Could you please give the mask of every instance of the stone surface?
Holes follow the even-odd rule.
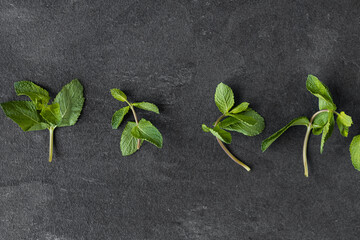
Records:
[[[351,138],[359,133],[360,105],[360,1],[146,1],[18,1],[2,0],[0,4],[0,102],[19,99],[13,90],[13,82],[21,80],[31,80],[47,89],[53,97],[70,80],[78,78],[84,86],[86,100],[82,114],[76,126],[55,129],[54,162],[47,163],[48,131],[25,133],[1,112],[0,154],[0,240],[38,239],[43,240],[115,239],[229,239],[297,239],[360,239],[360,173],[352,167],[348,150]],[[336,130],[326,145],[323,154],[319,154],[320,136],[311,136],[309,150],[309,179],[303,176],[302,145],[305,127],[293,127],[263,154],[260,149],[260,142],[297,116],[310,116],[317,110],[317,100],[305,88],[306,74],[313,74],[328,85],[339,108],[352,116],[355,123],[346,139]],[[233,153],[253,168],[249,173],[229,160],[211,135],[202,132],[201,123],[209,125],[220,115],[213,100],[216,85],[222,81],[234,89],[237,103],[246,101],[265,118],[267,126],[262,135],[250,137],[235,133],[230,148]],[[139,111],[140,116],[152,121],[164,135],[164,147],[160,150],[147,142],[138,153],[128,157],[121,157],[119,146],[121,130],[111,130],[111,114],[124,105],[110,97],[110,88],[121,88],[134,101],[151,101],[159,106],[161,115]]]

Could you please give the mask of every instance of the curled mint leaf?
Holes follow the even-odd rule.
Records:
[[[15,91],[18,96],[23,95],[24,95],[28,96],[35,105],[37,110],[41,110],[43,105],[49,104],[48,103],[50,99],[48,91],[47,91],[34,83],[30,81],[19,81],[14,83],[14,85]]]
[[[309,122],[308,118],[304,117],[301,117],[294,119],[285,126],[275,133],[266,139],[262,142],[261,149],[263,152],[277,139],[287,130],[291,127],[293,126],[297,126],[301,125],[308,126]]]
[[[322,110],[326,109],[329,110],[336,110],[336,106],[333,102],[331,95],[327,87],[316,77],[312,75],[308,75],[307,81],[306,82],[306,86],[308,90],[309,91],[314,95],[319,98],[319,109]]]

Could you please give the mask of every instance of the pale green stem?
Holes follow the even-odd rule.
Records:
[[[307,130],[304,141],[303,148],[303,158],[304,170],[304,174],[307,178],[308,176],[308,171],[307,154],[307,148],[308,142],[312,127],[312,124],[316,116],[321,113],[326,112],[330,112],[330,110],[321,110],[317,112],[311,117],[309,124],[307,128]]]
[[[131,109],[135,120],[137,127],[139,124],[138,119],[134,108],[132,104],[130,102],[126,101]],[[141,140],[139,138],[137,141],[137,149],[140,149]]]
[[[235,162],[244,168],[248,171],[252,170],[249,168],[251,167],[249,167],[245,164],[239,160],[232,154],[230,152],[223,143],[220,139],[216,138],[217,140],[217,141],[225,153]],[[215,123],[215,127],[219,123],[221,119],[225,117],[225,115],[223,115],[219,117]]]
[[[50,127],[49,130],[50,135],[49,138],[49,162],[52,162],[53,150],[53,135],[55,127]]]

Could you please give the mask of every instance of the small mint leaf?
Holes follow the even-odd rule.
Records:
[[[215,96],[215,102],[219,110],[224,114],[228,112],[232,107],[234,104],[234,95],[232,89],[228,86],[223,83],[219,83],[216,89]]]
[[[358,135],[354,137],[350,145],[349,152],[350,150],[351,160],[353,165],[356,170],[360,171],[360,135]]]
[[[204,124],[202,124],[202,130],[205,132],[210,132],[210,128],[208,127]]]
[[[209,130],[212,134],[223,142],[229,144],[231,143],[232,139],[231,134],[228,132],[222,129],[218,126],[216,126],[212,129],[213,128],[209,128]]]
[[[113,88],[115,89],[112,89],[110,90],[113,97],[118,100],[122,102],[126,102],[127,101],[127,97],[124,92],[123,92],[119,89]]]
[[[320,153],[324,152],[323,151],[324,145],[327,140],[332,134],[335,123],[333,114],[329,112],[328,121],[324,127],[323,130],[321,141],[320,149]]]
[[[145,110],[154,112],[158,114],[159,114],[159,110],[157,106],[154,104],[147,102],[141,102],[137,103],[133,103],[132,105],[135,107]]]
[[[243,112],[248,109],[249,104],[248,102],[244,102],[240,104],[231,110],[230,113],[234,114],[238,113]]]
[[[112,119],[112,129],[117,129],[121,123],[123,119],[128,112],[130,108],[131,107],[127,106],[125,107],[124,107],[114,113]]]

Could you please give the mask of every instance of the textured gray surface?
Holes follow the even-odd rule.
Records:
[[[4,1],[0,3],[0,98],[2,102],[17,99],[12,87],[15,81],[30,80],[48,89],[53,97],[70,79],[79,78],[85,88],[86,103],[76,126],[56,129],[54,163],[47,163],[48,131],[23,133],[19,127],[1,113],[0,154],[0,240],[39,239],[44,240],[111,239],[260,239],[360,239],[360,174],[352,167],[348,149],[352,137],[360,132],[359,88],[360,82],[360,1],[75,1]],[[260,150],[260,142],[295,117],[303,115],[310,117],[317,107],[317,101],[305,88],[306,77],[310,72],[328,85],[339,108],[352,116],[355,123],[348,138],[341,137],[337,130],[326,145],[323,155],[319,154],[320,137],[311,137],[309,149],[310,178],[303,177],[301,153],[305,127],[292,128],[263,154]],[[267,126],[263,134],[254,138],[233,133],[232,152],[253,168],[250,174],[227,158],[211,135],[201,132],[201,123],[211,124],[220,115],[213,101],[214,88],[221,80],[234,89],[237,102],[246,101],[265,117]],[[109,88],[122,88],[131,99],[152,101],[160,107],[161,115],[139,111],[139,115],[152,121],[164,135],[164,148],[160,150],[146,143],[140,151],[129,157],[121,157],[119,147],[121,130],[111,130],[110,120],[113,112],[122,106],[109,94]]]

